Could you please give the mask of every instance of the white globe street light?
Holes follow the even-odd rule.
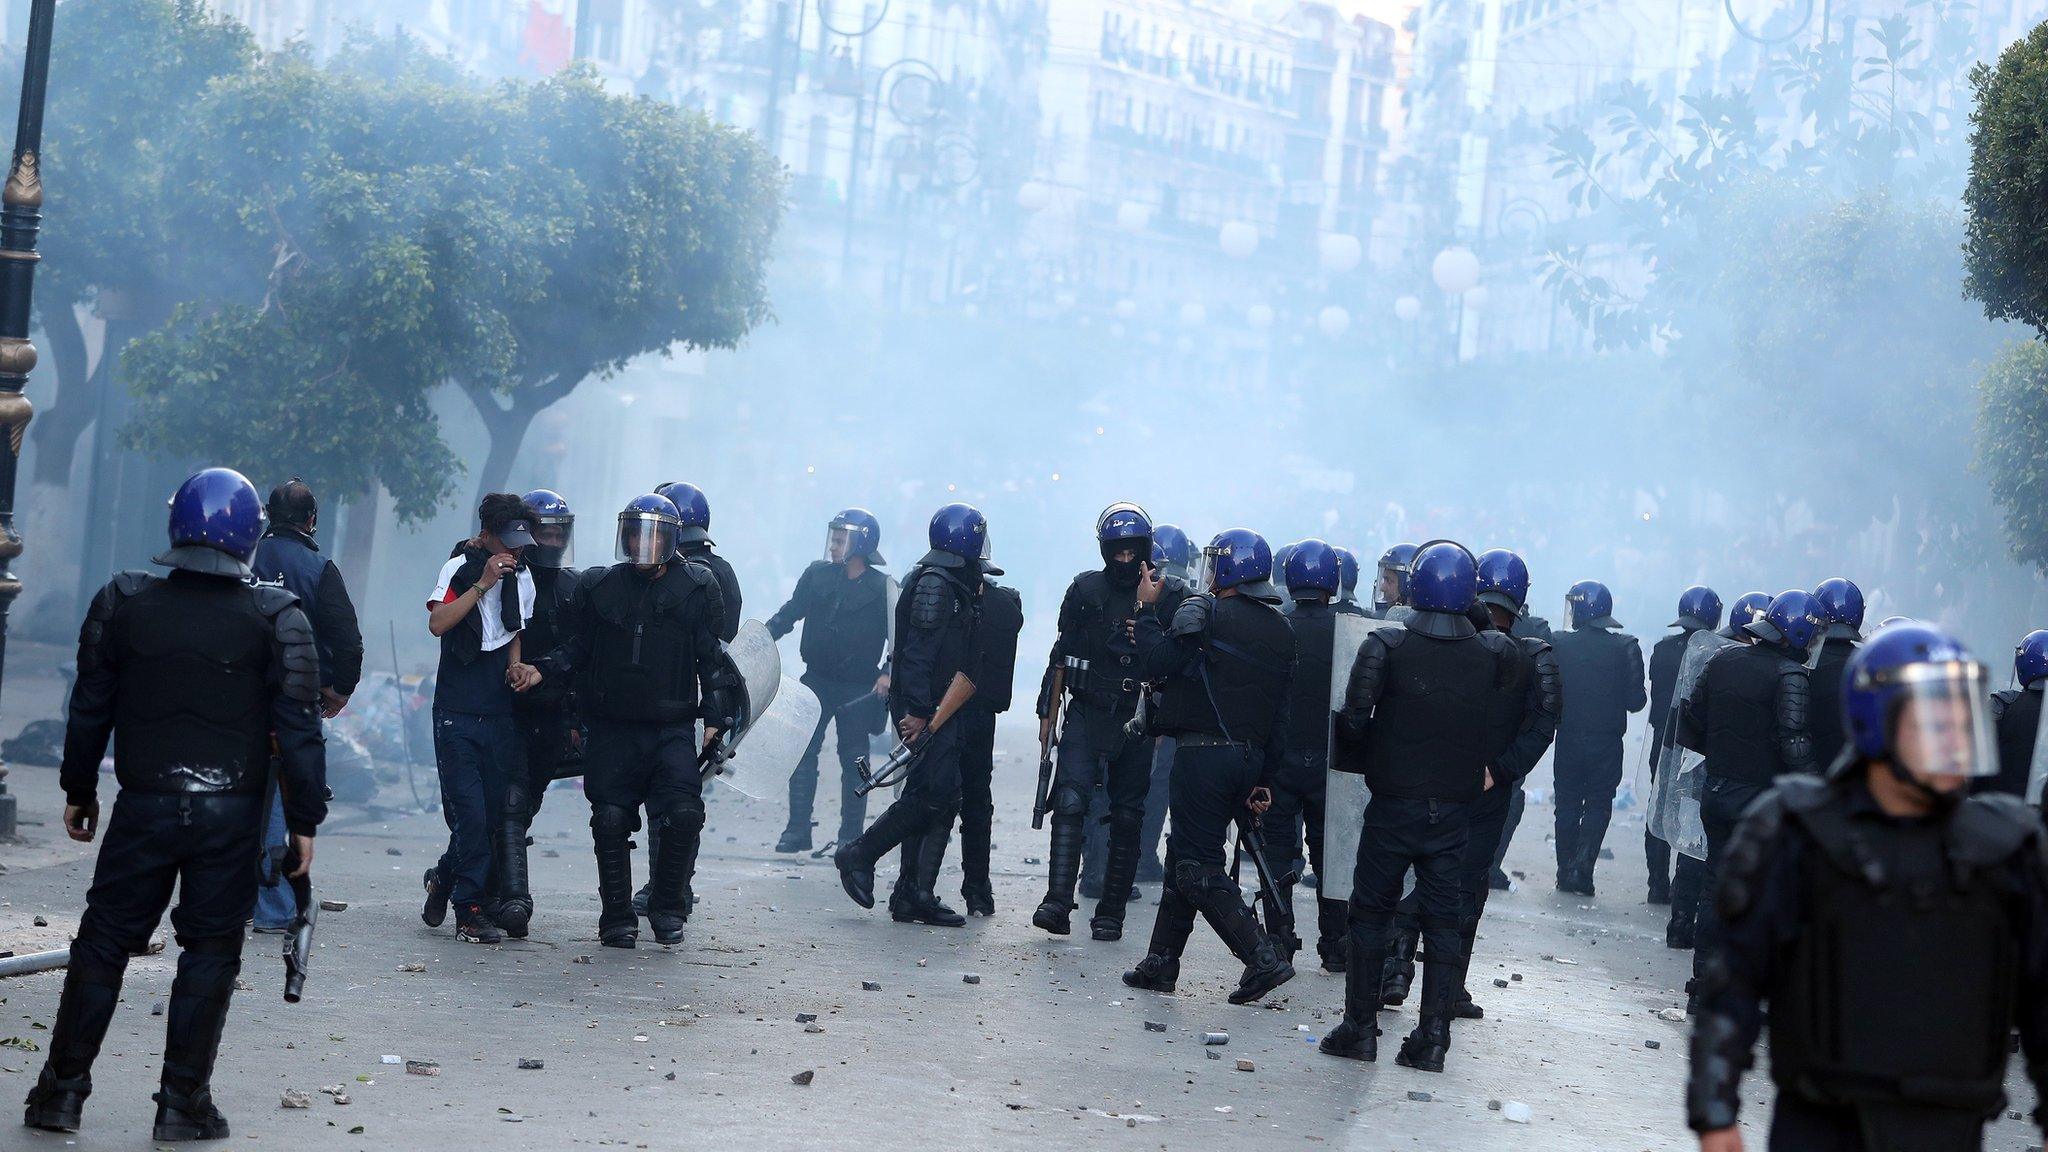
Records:
[[[1421,312],[1421,301],[1413,295],[1404,295],[1396,300],[1394,304],[1394,313],[1401,322],[1411,322],[1417,319]]]
[[[1333,340],[1340,338],[1346,333],[1351,325],[1351,316],[1345,308],[1335,305],[1330,305],[1322,308],[1317,317],[1317,326],[1324,336]]]
[[[1225,254],[1235,259],[1248,258],[1256,252],[1259,242],[1258,230],[1254,225],[1243,221],[1231,221],[1222,225],[1218,234],[1219,245]]]
[[[1348,273],[1357,267],[1362,260],[1363,250],[1359,238],[1351,234],[1331,233],[1321,237],[1319,243],[1319,263],[1324,272],[1332,274]]]
[[[1433,260],[1431,270],[1433,280],[1439,289],[1449,295],[1459,295],[1477,286],[1481,270],[1479,260],[1470,249],[1462,246],[1456,246],[1442,251]]]
[[[1016,193],[1015,201],[1018,207],[1026,212],[1037,213],[1050,205],[1052,197],[1052,189],[1047,184],[1033,180],[1021,184]]]

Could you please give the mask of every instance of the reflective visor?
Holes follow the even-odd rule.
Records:
[[[621,562],[646,566],[666,563],[674,557],[678,540],[679,524],[674,518],[653,513],[628,510],[619,514],[616,559]]]
[[[1910,665],[1899,669],[1893,681],[1900,691],[1891,711],[1891,742],[1897,762],[1917,775],[1972,778],[1994,776],[1999,770],[1994,726],[1989,709],[1988,675],[1982,665],[1971,662],[1954,661]]]
[[[564,568],[573,566],[573,537],[574,515],[552,516],[535,516],[532,532],[534,544],[528,548],[525,558],[532,565],[545,568]]]

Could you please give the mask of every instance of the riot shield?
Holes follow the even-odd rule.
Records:
[[[2029,808],[2039,808],[2044,790],[2044,785],[2048,785],[2048,704],[2044,704],[2037,727],[2031,760],[2025,798]]]
[[[734,639],[722,647],[743,686],[738,722],[722,741],[713,773],[741,793],[757,798],[785,792],[788,777],[814,729],[819,712],[818,702],[808,689],[782,674],[779,652],[765,625],[755,619],[743,622]]]
[[[1321,897],[1343,901],[1350,896],[1364,813],[1371,794],[1362,775],[1328,768],[1326,774],[1324,854],[1318,868]],[[1331,670],[1331,714],[1324,719],[1329,726],[1329,764],[1335,764],[1335,711],[1342,707],[1357,654],[1371,632],[1401,628],[1400,623],[1349,615],[1334,617]]]
[[[1684,855],[1703,861],[1706,857],[1706,838],[1699,808],[1705,776],[1703,755],[1675,743],[1686,702],[1698,677],[1715,654],[1740,642],[1703,628],[1693,633],[1684,651],[1664,729],[1662,746],[1657,750],[1658,770],[1648,818],[1651,832]]]

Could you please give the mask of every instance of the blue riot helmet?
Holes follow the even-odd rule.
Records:
[[[1234,587],[1243,589],[1243,594],[1270,601],[1278,599],[1277,592],[1271,587],[1272,555],[1269,545],[1261,535],[1249,529],[1233,528],[1217,534],[1203,551],[1196,582],[1203,591],[1215,592]]]
[[[1751,592],[1739,597],[1729,612],[1727,626],[1722,633],[1738,639],[1748,640],[1752,635],[1746,631],[1746,626],[1763,619],[1773,599],[1769,594],[1761,592]]]
[[[1105,572],[1112,584],[1124,588],[1134,588],[1145,565],[1151,558],[1153,527],[1149,517],[1140,506],[1129,502],[1118,502],[1104,509],[1097,517],[1095,532]],[[1130,559],[1120,561],[1115,557],[1128,551]]]
[[[944,506],[933,515],[928,528],[929,551],[921,562],[947,568],[969,568],[976,572],[982,571],[981,561],[990,557],[987,521],[980,511],[965,503],[953,503]]]
[[[1300,544],[1296,542],[1280,545],[1273,553],[1273,572],[1272,581],[1278,590],[1285,596],[1292,596],[1287,574],[1287,563]]]
[[[1502,608],[1514,617],[1525,615],[1530,576],[1526,563],[1519,555],[1509,549],[1497,548],[1482,552],[1477,558],[1478,599],[1481,603]]]
[[[1745,626],[1750,633],[1760,639],[1781,645],[1801,659],[1808,658],[1824,638],[1828,623],[1816,598],[1804,590],[1794,589],[1780,594],[1771,601],[1762,618]]]
[[[691,544],[709,545],[713,543],[709,535],[711,512],[706,495],[694,485],[680,481],[664,483],[655,489],[655,493],[669,499],[678,512],[681,525],[678,534],[678,545]]]
[[[618,516],[615,557],[619,561],[641,567],[650,567],[666,563],[675,558],[681,526],[681,517],[676,507],[667,497],[652,493],[633,498]]]
[[[1411,543],[1398,543],[1385,551],[1379,559],[1374,599],[1375,606],[1383,612],[1397,605],[1408,603],[1408,583],[1411,564],[1419,547]]]
[[[1187,579],[1191,574],[1195,557],[1193,544],[1184,531],[1176,525],[1162,523],[1155,525],[1152,538],[1152,564],[1163,572]]]
[[[1962,796],[1968,779],[1997,774],[1999,767],[1987,691],[1987,672],[1958,641],[1932,625],[1910,621],[1881,628],[1849,658],[1844,674],[1842,716],[1858,759],[1886,761],[1894,775],[1942,802]]]
[[[1284,562],[1285,584],[1290,597],[1301,599],[1321,593],[1334,598],[1342,584],[1337,549],[1317,538],[1310,538],[1291,546]]]
[[[878,520],[865,509],[856,507],[843,510],[829,521],[825,558],[833,564],[843,564],[851,557],[860,556],[868,565],[879,565],[885,562],[879,552],[880,529]]]
[[[1859,631],[1865,615],[1865,602],[1863,594],[1858,586],[1846,578],[1836,577],[1823,581],[1812,592],[1829,624],[1826,629],[1828,638],[1840,638],[1858,641],[1862,639]]]
[[[1719,627],[1723,606],[1720,596],[1711,589],[1703,586],[1694,585],[1682,592],[1678,602],[1677,617],[1671,625],[1676,627],[1711,630]]]
[[[2038,629],[2028,633],[2015,649],[2014,676],[2020,686],[2027,687],[2044,677],[2048,677],[2048,629]]]
[[[168,534],[170,547],[153,562],[172,568],[208,574],[242,578],[250,575],[249,563],[266,526],[266,515],[255,487],[240,473],[230,468],[214,467],[197,472],[181,484],[168,502]]]
[[[532,533],[535,543],[525,551],[525,560],[534,567],[556,569],[570,567],[573,561],[573,530],[575,517],[567,501],[553,490],[537,489],[523,496],[533,526]]]
[[[1613,601],[1611,593],[1605,585],[1597,581],[1586,580],[1572,585],[1567,594],[1565,610],[1565,627],[1571,630],[1586,628],[1619,628],[1620,624],[1613,619]]]
[[[1410,561],[1406,603],[1419,611],[1445,612],[1463,615],[1478,601],[1478,564],[1472,553],[1461,544],[1447,540],[1435,540],[1420,546]]]
[[[1335,548],[1338,557],[1340,581],[1338,600],[1349,602],[1356,600],[1356,590],[1360,572],[1359,560],[1355,552],[1350,549],[1340,546]]]

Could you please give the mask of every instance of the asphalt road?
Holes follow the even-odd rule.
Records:
[[[515,1148],[723,1146],[756,1149],[918,1146],[1039,1151],[1051,1146],[1581,1150],[1688,1149],[1681,1104],[1688,1027],[1656,1015],[1678,1004],[1687,956],[1662,947],[1661,911],[1643,904],[1640,813],[1618,813],[1594,901],[1550,889],[1546,807],[1532,804],[1508,862],[1530,879],[1491,901],[1471,976],[1487,1019],[1458,1025],[1444,1075],[1394,1066],[1391,1045],[1412,1025],[1412,1008],[1384,1015],[1386,1057],[1375,1066],[1322,1057],[1312,1043],[1341,1011],[1341,981],[1307,967],[1263,1007],[1227,1004],[1239,968],[1207,928],[1198,925],[1175,997],[1129,991],[1117,976],[1142,955],[1154,908],[1150,885],[1120,944],[1048,938],[1027,921],[1041,891],[1044,834],[1029,831],[1030,734],[1009,729],[998,764],[997,917],[956,931],[900,925],[848,901],[827,861],[771,853],[783,806],[720,790],[712,798],[697,888],[702,901],[679,948],[601,949],[585,805],[578,791],[557,785],[539,818],[533,864],[539,910],[532,939],[483,949],[419,922],[419,878],[446,838],[440,816],[340,807],[318,842],[317,894],[349,905],[321,917],[317,964],[303,1004],[284,1005],[276,936],[252,938],[214,1087],[240,1144],[353,1149],[490,1145]],[[133,1149],[147,1144],[162,1024],[151,1012],[168,994],[176,945],[135,962],[97,1074],[85,1131],[70,1139],[0,1125],[0,1148]],[[24,768],[8,780],[23,802],[23,839],[0,847],[0,950],[62,946],[79,913],[92,852],[62,840],[54,770]],[[60,973],[0,981],[0,1101],[19,1101],[43,1058],[14,1044],[42,1044],[55,1011]],[[2029,1125],[2001,1120],[1989,1147],[2015,1151],[2039,1142]],[[1491,1101],[1527,1103],[1530,1123],[1510,1123]],[[412,1075],[389,1059],[435,1062],[437,1076]],[[9,713],[55,698],[29,686]],[[836,789],[825,787],[819,821],[830,829]],[[309,1108],[280,1107],[288,1088],[310,1094]],[[940,888],[957,891],[958,869],[949,863]],[[2032,1093],[2014,1078],[2014,1098],[2029,1108]]]

